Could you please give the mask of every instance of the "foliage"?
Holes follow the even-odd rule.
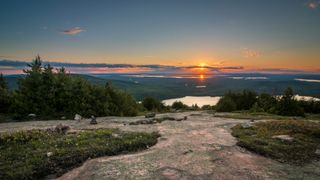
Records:
[[[34,130],[0,134],[0,179],[30,179],[41,179],[53,174],[58,176],[70,169],[80,165],[89,158],[93,158],[108,155],[115,155],[120,153],[129,152],[145,149],[155,144],[159,135],[155,133],[122,132],[114,129],[107,129],[89,130],[81,132],[77,134],[65,134],[60,131],[50,129],[46,130]]]
[[[216,111],[219,112],[229,112],[237,110],[237,108],[236,104],[233,100],[233,99],[227,96],[223,96],[225,97],[222,97],[219,101],[216,106]]]
[[[133,116],[137,114],[138,110],[136,101],[128,94],[122,91],[114,89],[110,83],[107,83],[105,87],[94,85],[83,79],[78,77],[72,76],[66,72],[64,68],[54,70],[50,65],[43,66],[40,58],[38,55],[33,62],[28,65],[30,69],[24,70],[26,76],[18,81],[18,89],[13,94],[12,104],[9,111],[17,118],[25,118],[28,114],[32,113],[43,118],[49,118],[63,116],[67,116],[71,117],[77,113],[87,117],[91,115],[98,116],[116,115],[119,116]]]
[[[225,97],[228,97],[233,100],[233,101],[236,105],[236,109],[239,110],[249,110],[257,100],[257,94],[255,92],[248,90],[244,90],[241,92],[237,93],[229,92],[225,94]]]
[[[165,110],[166,108],[164,104],[159,100],[155,98],[151,97],[147,97],[143,99],[142,104],[146,110],[147,109],[149,111],[156,111],[161,112]]]
[[[280,115],[291,116],[304,116],[304,112],[302,108],[298,105],[298,103],[294,98],[293,90],[291,88],[287,88],[284,93],[284,94],[281,98],[276,107],[276,113]]]
[[[277,99],[269,94],[265,93],[263,93],[259,95],[257,101],[258,104],[257,105],[265,112],[274,113],[275,107],[275,106],[277,103]]]
[[[187,109],[188,107],[188,106],[184,104],[180,101],[175,101],[172,105],[171,107],[174,109],[179,110],[183,109]]]
[[[250,112],[262,112],[265,110],[263,108],[259,106],[257,102],[251,107]]]
[[[304,112],[309,113],[320,113],[320,101],[316,101],[312,100],[308,101],[304,100],[300,100],[299,102],[298,100],[298,105],[302,108]]]
[[[11,96],[12,98],[10,91],[9,93],[8,87],[6,81],[5,82],[2,72],[0,75],[0,113],[8,113],[9,108],[8,107],[10,106],[11,102]]]
[[[236,93],[230,92],[226,93],[223,98],[220,99],[216,106],[216,110],[219,112],[229,112],[238,110],[239,111],[246,110],[250,110],[250,112],[263,112],[276,114],[284,116],[305,116],[304,111],[312,113],[320,113],[320,102],[308,101],[300,102],[294,99],[293,91],[291,88],[287,88],[285,91],[283,96],[277,99],[277,98],[265,93],[260,94],[259,96],[254,92],[245,90],[240,93]]]
[[[212,106],[208,105],[204,105],[200,108],[203,110],[213,110],[215,108]]]
[[[232,128],[232,135],[238,139],[238,145],[265,156],[270,157],[279,161],[297,164],[301,164],[306,163],[317,157],[316,153],[317,147],[320,143],[320,124],[308,121],[286,120],[281,120],[277,121],[261,122],[255,124],[252,128],[245,128],[240,125],[238,125]],[[293,141],[282,141],[278,139],[272,137],[276,135],[288,135],[293,137]]]

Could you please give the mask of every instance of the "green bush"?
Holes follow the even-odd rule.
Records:
[[[237,110],[237,108],[236,104],[230,97],[226,96],[224,97],[222,97],[219,101],[216,106],[216,111],[219,112],[229,112]]]
[[[161,112],[165,110],[166,108],[164,104],[159,100],[155,98],[151,97],[147,97],[143,99],[142,104],[146,110],[147,109],[149,111],[156,111]]]
[[[0,113],[8,113],[9,107],[10,106],[12,102],[12,101],[11,97],[12,98],[11,94],[8,89],[8,86],[4,78],[2,72],[0,75]]]
[[[257,105],[265,112],[274,113],[274,107],[275,107],[277,103],[277,99],[269,94],[265,93],[263,93],[259,95],[257,101],[258,104]]]
[[[179,110],[183,109],[187,109],[188,107],[188,106],[184,104],[180,101],[175,101],[172,105],[171,107],[174,109]]]
[[[303,108],[299,106],[298,101],[294,99],[293,91],[291,88],[287,88],[285,91],[284,95],[281,98],[276,107],[276,113],[280,115],[287,116],[305,116],[304,113]]]

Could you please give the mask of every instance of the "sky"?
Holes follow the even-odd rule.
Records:
[[[247,71],[301,71],[320,72],[320,0],[243,0],[239,1],[235,0],[89,0],[30,0],[26,1],[16,0],[1,0],[0,5],[0,59],[24,61],[30,61],[38,54],[47,61],[56,62],[79,63],[130,64],[138,65],[153,64],[186,68],[193,66],[198,66]],[[2,67],[1,72],[9,67]]]

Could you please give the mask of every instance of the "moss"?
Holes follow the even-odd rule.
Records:
[[[116,129],[99,129],[97,130],[88,130],[75,134],[64,134],[63,132],[52,130],[37,130],[23,131],[12,133],[6,133],[0,134],[0,179],[30,179],[36,179],[43,178],[49,175],[57,176],[61,175],[71,168],[77,167],[82,163],[89,158],[93,158],[108,155],[113,155],[145,149],[155,144],[159,135],[155,133],[123,132]]]
[[[285,162],[300,165],[309,162],[313,159],[319,158],[315,153],[317,149],[320,145],[320,124],[315,122],[296,120],[283,120],[279,121],[275,121],[263,122],[256,123],[254,127],[248,128],[243,128],[240,124],[232,128],[232,135],[238,139],[238,145],[265,156],[272,158],[281,162]],[[271,138],[276,135],[288,135],[294,138],[293,141],[283,141],[273,138]]]
[[[236,111],[229,113],[222,113],[224,114],[217,113],[213,111],[210,111],[208,112],[215,115],[215,117],[229,118],[236,119],[253,119],[257,120],[266,119],[271,119],[286,120],[290,119],[291,120],[320,120],[320,114],[306,114],[306,116],[305,117],[301,117],[291,116],[291,117],[272,114],[264,112],[258,112],[240,111]]]

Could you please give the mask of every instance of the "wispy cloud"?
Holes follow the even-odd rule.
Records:
[[[80,33],[85,31],[86,30],[79,28],[81,27],[75,27],[73,28],[61,31],[62,34],[69,35],[76,35]]]
[[[306,6],[310,9],[314,10],[318,8],[320,4],[320,1],[311,1],[307,3]]]
[[[261,56],[261,52],[259,52],[259,51],[247,48],[244,48],[242,51],[242,55],[246,58],[256,58]]]
[[[245,69],[241,66],[217,66],[219,67],[215,66],[201,66],[201,68],[209,69],[210,70],[222,70],[222,69],[226,70],[231,69],[229,70],[233,69],[231,70],[238,69]],[[183,67],[179,67],[182,68],[191,69],[196,68],[200,68],[199,66],[185,66]]]

